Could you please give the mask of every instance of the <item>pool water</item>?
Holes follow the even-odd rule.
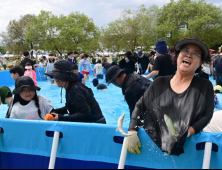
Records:
[[[117,126],[117,122],[116,119],[118,118],[124,113],[126,114],[123,125],[124,127],[128,127],[129,125],[130,119],[130,115],[128,106],[122,94],[122,90],[113,85],[112,84],[108,86],[108,89],[104,90],[98,90],[93,86],[92,81],[95,77],[91,76],[89,81],[86,82],[86,85],[92,89],[94,93],[95,97],[98,102],[105,117],[108,125],[112,125]],[[61,88],[60,88],[55,85],[51,85],[49,81],[41,81],[37,83],[41,90],[42,91],[38,92],[38,95],[42,95],[44,96],[51,101],[54,107],[55,108],[59,108],[65,106],[65,90],[63,90],[62,96],[62,102],[64,103],[61,103]],[[1,105],[0,108],[0,118],[4,118],[8,108],[9,107],[5,105]],[[105,79],[99,81],[100,83],[104,83],[105,85]],[[10,89],[13,90],[15,86],[11,86]]]

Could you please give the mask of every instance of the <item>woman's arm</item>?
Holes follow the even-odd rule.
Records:
[[[53,113],[61,114],[62,115],[67,114],[67,109],[65,105],[64,107],[56,109],[53,110]]]
[[[62,121],[79,122],[85,122],[91,119],[92,117],[91,107],[90,106],[87,101],[87,97],[91,97],[89,96],[86,97],[84,92],[82,91],[84,90],[79,89],[78,92],[72,93],[74,94],[69,96],[72,96],[72,99],[68,99],[73,102],[68,105],[71,105],[69,109],[71,114],[72,115],[67,116],[59,115],[58,119],[60,120],[58,121]]]
[[[213,87],[211,83],[209,83],[207,90],[206,88],[207,92],[207,93],[205,97],[206,99],[205,113],[203,115],[197,122],[193,122],[191,125],[191,126],[193,129],[195,133],[196,134],[203,130],[208,124],[212,118],[214,111],[214,94]],[[192,133],[192,128],[191,131]]]

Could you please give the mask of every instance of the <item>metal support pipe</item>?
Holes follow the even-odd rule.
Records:
[[[125,167],[125,165],[127,154],[126,139],[125,137],[124,140],[121,153],[119,164],[118,169],[124,169]]]
[[[59,140],[60,132],[56,132],[58,131],[54,132],[54,136],[52,148],[50,160],[49,167],[49,169],[54,169],[55,168],[55,164],[57,152]]]
[[[211,156],[212,150],[212,146],[213,144],[209,142],[206,142],[205,147],[204,159],[203,164],[203,168],[201,169],[210,169]]]

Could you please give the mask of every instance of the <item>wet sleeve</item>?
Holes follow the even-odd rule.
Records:
[[[92,115],[91,109],[87,101],[85,94],[84,94],[82,90],[81,93],[76,94],[78,95],[73,96],[72,105],[73,109],[77,110],[77,113],[72,114],[68,116],[59,115],[59,121],[63,121],[78,122],[87,122],[91,119]],[[71,107],[70,109],[72,109]],[[71,110],[70,112],[72,112]]]
[[[129,107],[130,113],[130,117],[131,117],[137,102],[139,102],[137,101],[139,100],[132,96],[136,96],[132,93],[128,92],[126,92],[125,97],[127,103]]]
[[[146,112],[146,108],[150,106],[145,106],[145,103],[151,103],[152,100],[154,100],[153,91],[154,89],[152,88],[156,86],[154,85],[156,84],[157,87],[159,83],[154,83],[158,81],[154,81],[149,87],[142,97],[140,99],[136,104],[135,108],[132,114],[130,124],[129,131],[138,131],[140,127],[141,126],[142,126],[141,120],[142,116],[141,114]]]
[[[140,119],[137,118],[141,116],[142,109],[142,105],[144,98],[143,96],[137,103],[133,112],[131,118],[130,124],[129,131],[138,131],[141,125]]]
[[[206,97],[206,104],[205,111],[203,115],[198,121],[193,123],[192,125],[191,123],[191,127],[193,127],[195,131],[196,134],[203,130],[208,124],[211,120],[213,116],[214,110],[214,94],[213,87],[211,83],[210,82],[207,89],[207,93],[205,97]]]
[[[159,71],[161,66],[160,65],[160,58],[157,57],[154,62],[153,69],[153,71]]]

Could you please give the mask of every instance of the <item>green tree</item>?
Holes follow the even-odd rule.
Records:
[[[104,28],[102,28],[102,36],[101,40],[105,46],[106,48],[111,49],[115,47],[119,50],[125,49],[134,52],[135,48],[139,46],[141,46],[147,49],[155,40],[156,42],[157,37],[155,35],[156,26],[157,22],[156,17],[158,14],[158,7],[156,6],[152,6],[149,8],[147,8],[143,5],[136,10],[124,10],[119,19],[116,20],[108,24],[108,26]]]
[[[6,54],[6,50],[5,47],[0,46],[0,53],[2,54]]]
[[[61,15],[59,17],[55,16],[52,12],[46,11],[42,11],[38,16],[34,17],[32,22],[28,26],[26,34],[26,41],[33,44],[35,49],[40,49],[49,51],[54,52],[59,52],[60,54],[64,53],[68,51],[74,50],[86,52],[97,49],[98,47],[99,29],[95,25],[92,19],[88,18],[86,15],[78,13],[79,12],[73,13],[67,16]]]
[[[26,50],[29,49],[29,44],[26,43],[25,39],[26,27],[33,17],[33,15],[27,14],[28,15],[20,16],[22,17],[18,20],[14,20],[10,21],[8,26],[6,32],[4,32],[0,35],[3,39],[3,43],[4,45],[10,53],[20,54]]]
[[[222,12],[221,8],[209,3],[204,0],[194,1],[196,0],[180,0],[176,2],[173,0],[171,2],[164,6],[160,11],[158,19],[158,29],[157,34],[159,34],[162,38],[167,40],[168,45],[175,45],[176,42],[181,39],[186,38],[192,37],[201,39],[203,41],[210,47],[216,44],[221,42],[222,28],[222,21],[221,23]]]

